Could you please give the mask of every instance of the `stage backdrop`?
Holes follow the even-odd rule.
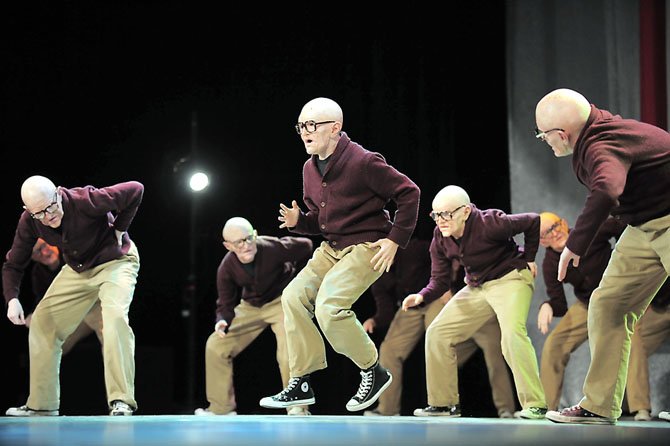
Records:
[[[640,119],[640,49],[639,2],[627,0],[546,0],[539,2],[532,0],[514,0],[507,2],[507,73],[511,205],[513,212],[552,211],[566,218],[572,227],[584,203],[587,191],[574,177],[569,158],[555,158],[548,145],[536,141],[533,133],[535,104],[548,92],[557,88],[571,88],[584,94],[591,103],[625,117]],[[653,414],[670,407],[670,343],[666,342],[650,359],[650,372]],[[579,403],[590,357],[587,342],[572,355],[567,369],[561,406]],[[539,306],[547,298],[540,270],[535,295],[528,321],[528,329],[539,359],[545,338],[537,329],[537,314]],[[571,304],[575,299],[569,284],[566,289]],[[539,267],[544,256],[544,249],[540,248],[537,259]],[[555,318],[552,327],[560,320]]]

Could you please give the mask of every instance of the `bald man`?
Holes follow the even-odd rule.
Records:
[[[380,397],[378,406],[373,410],[365,410],[364,416],[391,416],[400,415],[403,384],[403,368],[406,361],[424,335],[427,328],[454,294],[464,286],[464,269],[459,263],[455,263],[450,283],[449,291],[440,296],[434,295],[409,311],[404,311],[398,306],[408,294],[422,287],[429,280],[431,271],[430,240],[412,238],[406,249],[398,252],[392,269],[371,286],[370,290],[376,304],[376,314],[364,322],[363,326],[369,333],[373,333],[375,329],[390,326],[380,346],[380,363],[390,371],[394,377],[392,383]],[[500,418],[512,418],[516,404],[508,369],[503,357],[500,344],[500,330],[497,319],[493,317],[470,339],[455,346],[457,353],[458,365],[460,369],[481,347],[487,368],[493,401]]]
[[[287,385],[289,377],[284,317],[281,305],[282,290],[304,265],[312,254],[312,240],[302,237],[286,237],[258,236],[256,231],[248,220],[240,217],[233,217],[226,222],[222,231],[223,244],[228,251],[218,268],[216,277],[218,294],[214,330],[207,340],[205,351],[206,367],[206,393],[210,407],[195,409],[195,415],[236,415],[236,402],[233,384],[233,360],[269,326],[275,335],[277,347],[276,356],[283,384]],[[305,406],[296,406],[289,409],[288,415],[310,415]]]
[[[427,329],[425,343],[426,375],[428,407],[414,410],[414,416],[433,416],[456,417],[461,415],[459,400],[456,345],[469,339],[493,318],[497,318],[500,327],[502,353],[513,374],[519,401],[522,407],[519,417],[530,419],[543,419],[546,412],[545,398],[539,376],[535,351],[526,330],[526,322],[532,298],[536,268],[534,261],[538,249],[540,221],[539,215],[534,213],[508,214],[496,209],[480,210],[472,203],[466,191],[459,186],[451,185],[440,190],[433,200],[431,216],[436,224],[430,249],[431,257],[431,276],[428,284],[418,293],[408,295],[403,301],[402,307],[405,311],[450,290],[453,267],[459,263],[464,267],[466,286],[457,291]],[[512,238],[518,234],[524,234],[524,246],[520,247]]]
[[[343,112],[336,102],[327,98],[316,98],[305,104],[300,113],[296,129],[310,158],[303,165],[303,194],[307,212],[302,212],[295,200],[290,207],[280,203],[279,226],[302,234],[321,235],[325,238],[307,265],[286,288],[282,300],[288,341],[289,363],[291,379],[283,391],[260,401],[261,407],[280,408],[303,404],[315,404],[309,374],[327,367],[325,345],[317,326],[311,321],[315,317],[323,333],[335,351],[348,357],[360,370],[361,382],[358,390],[346,405],[348,411],[358,411],[369,407],[391,383],[392,375],[378,363],[378,351],[351,308],[358,299],[383,272],[389,270],[399,246],[403,248],[408,244],[416,224],[419,202],[420,190],[409,178],[388,164],[382,155],[368,151],[353,141],[343,131]],[[397,209],[392,220],[385,206],[392,199]]]
[[[33,313],[29,334],[30,378],[30,394],[25,405],[7,409],[8,416],[54,416],[59,414],[60,398],[59,370],[63,344],[99,301],[102,310],[103,338],[116,340],[103,343],[103,357],[107,398],[110,415],[130,415],[138,408],[134,395],[134,336],[128,317],[140,265],[138,250],[128,235],[127,231],[136,214],[143,196],[143,185],[133,181],[102,188],[88,186],[77,188],[56,187],[52,181],[42,176],[32,176],[24,181],[21,191],[25,211],[20,216],[12,246],[2,267],[3,291],[8,306],[7,317],[15,325],[25,325],[23,308],[18,298],[21,280],[28,264],[36,241],[39,237],[61,250],[65,263]]]
[[[570,263],[577,267],[593,241],[600,227],[610,214],[627,224],[616,246],[598,287],[592,294],[588,314],[588,334],[591,356],[590,366],[583,386],[584,396],[578,404],[560,411],[551,411],[547,417],[555,422],[601,424],[615,424],[620,415],[627,374],[632,334],[636,324],[670,272],[670,134],[663,129],[631,119],[624,119],[592,104],[580,93],[567,89],[557,89],[544,96],[536,106],[536,137],[549,145],[557,157],[572,156],[573,168],[578,179],[588,190],[587,199],[561,254],[556,273],[559,281],[564,280]]]

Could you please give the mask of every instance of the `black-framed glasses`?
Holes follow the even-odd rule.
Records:
[[[543,131],[536,127],[534,130],[536,138],[542,140],[543,142],[546,138],[548,133],[555,131],[561,131],[565,132],[565,130],[561,128],[553,128],[549,130]]]
[[[312,133],[316,131],[318,125],[322,124],[338,122],[333,120],[316,122],[313,120],[309,120],[304,122],[298,122],[295,126],[296,132],[300,135],[303,128],[308,133]]]
[[[37,220],[41,220],[45,218],[46,214],[54,214],[58,209],[58,204],[57,191],[54,195],[53,202],[48,206],[44,209],[35,213],[30,213],[32,218]],[[24,205],[24,209],[28,210],[27,209]]]
[[[462,208],[466,206],[465,204],[458,207],[451,211],[443,211],[439,212],[433,211],[430,214],[430,216],[436,223],[440,217],[441,218],[446,221],[449,221],[453,220],[454,215]]]
[[[540,234],[540,238],[543,239],[547,237],[551,234],[551,232],[555,230],[561,223],[560,221],[557,221],[550,227]]]
[[[246,244],[253,244],[256,239],[256,234],[252,234],[244,238],[234,241],[228,241],[224,240],[224,244],[228,243],[229,244],[238,249],[243,247]]]

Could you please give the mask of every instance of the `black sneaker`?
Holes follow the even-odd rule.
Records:
[[[443,406],[429,406],[425,408],[419,408],[414,410],[413,414],[418,417],[431,416],[454,417],[460,417],[461,415],[460,407],[457,403],[457,405]]]
[[[378,363],[370,369],[365,370],[361,370],[360,374],[362,379],[357,392],[349,401],[346,405],[347,411],[357,411],[365,409],[375,403],[381,394],[392,382],[392,374]]]
[[[309,374],[302,377],[295,377],[290,379],[286,388],[276,395],[262,398],[259,403],[261,407],[270,408],[283,408],[301,405],[310,405],[315,403],[315,397],[309,379]]]

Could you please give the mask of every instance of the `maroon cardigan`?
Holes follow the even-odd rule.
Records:
[[[296,226],[289,230],[306,235],[323,235],[333,248],[342,249],[354,244],[376,241],[381,238],[388,238],[402,247],[406,246],[414,230],[418,214],[420,190],[415,183],[387,163],[381,154],[368,151],[351,140],[343,131],[334,152],[330,157],[326,170],[322,176],[317,166],[317,155],[313,155],[303,166],[303,175],[304,201],[308,209],[307,213],[302,212]],[[384,209],[389,200],[393,200],[397,208],[394,217],[390,217],[388,211]]]
[[[427,286],[419,292],[426,299],[435,299],[451,289],[452,292],[459,289],[458,284],[452,283],[454,275],[454,261],[459,262],[465,269],[465,281],[469,286],[477,287],[488,281],[499,278],[515,269],[520,270],[529,268],[527,263],[534,261],[539,245],[540,216],[536,213],[508,214],[496,209],[478,210],[474,204],[470,204],[472,211],[465,224],[463,236],[457,240],[452,237],[444,237],[436,225],[431,246],[431,277]],[[524,247],[519,247],[512,237],[520,233],[524,233]]]
[[[144,188],[140,182],[131,181],[102,188],[88,186],[77,188],[59,188],[64,213],[60,227],[55,229],[44,225],[31,217],[29,212],[25,211],[20,216],[12,246],[2,267],[3,291],[6,303],[19,296],[20,285],[24,272],[31,260],[32,249],[37,239],[41,237],[49,244],[59,248],[65,262],[76,272],[83,272],[103,263],[119,258],[128,253],[131,243],[127,231],[134,218],[143,196]],[[122,245],[118,245],[115,230],[123,232]]]
[[[254,259],[254,275],[250,274],[242,265],[236,255],[232,252],[228,252],[224,257],[217,271],[217,284],[218,298],[216,302],[216,321],[225,320],[230,328],[235,315],[234,309],[241,299],[254,306],[259,307],[279,297],[286,286],[304,266],[312,254],[313,245],[310,239],[302,237],[282,237],[258,236],[257,241],[257,253]]]
[[[546,249],[545,255],[542,266],[544,282],[549,299],[544,301],[551,306],[555,317],[562,317],[566,312],[568,307],[564,289],[564,283],[571,284],[576,298],[587,305],[594,288],[598,286],[610,258],[612,250],[610,239],[614,238],[618,239],[625,228],[625,224],[619,220],[609,217],[599,230],[586,254],[580,258],[579,266],[575,268],[571,263],[568,267],[565,278],[562,282],[557,280],[558,265],[561,253],[550,248]]]
[[[578,180],[588,188],[588,195],[584,206],[567,241],[567,247],[577,255],[584,255],[602,223],[611,215],[631,225],[639,225],[653,219],[670,214],[670,133],[657,127],[631,119],[624,119],[605,110],[601,110],[592,105],[590,115],[577,140],[572,158],[572,165]]]

